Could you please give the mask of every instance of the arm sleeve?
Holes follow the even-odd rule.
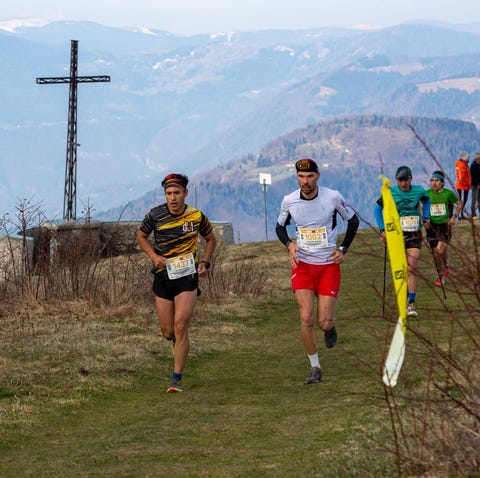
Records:
[[[429,220],[430,218],[430,204],[431,206],[430,199],[426,195],[423,199],[422,203],[423,207],[422,214],[423,214],[423,218]]]
[[[347,229],[344,238],[344,239],[341,245],[342,247],[346,247],[348,249],[352,242],[356,234],[356,232],[359,226],[359,220],[358,216],[355,214],[348,220]]]
[[[380,231],[383,232],[384,230],[383,210],[383,208],[377,203],[376,202],[374,209],[374,216],[377,223],[377,225]]]
[[[277,221],[276,228],[276,233],[279,240],[286,246],[291,241],[288,235],[286,225],[282,226]]]

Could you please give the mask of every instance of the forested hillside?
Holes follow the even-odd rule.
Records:
[[[400,117],[365,115],[331,119],[296,130],[269,143],[260,152],[250,154],[191,178],[189,203],[195,204],[206,212],[212,220],[233,222],[236,240],[253,241],[265,239],[265,214],[263,186],[259,181],[259,173],[271,173],[272,183],[266,190],[268,227],[268,238],[272,238],[280,204],[283,196],[297,187],[293,162],[302,157],[311,157],[317,161],[321,169],[320,184],[340,190],[363,218],[362,227],[366,227],[373,219],[373,205],[380,192],[380,182],[377,177],[382,173],[393,180],[395,168],[406,163],[413,169],[414,183],[428,186],[429,174],[437,168],[436,159],[450,178],[454,180],[454,163],[460,151],[464,150],[472,154],[480,149],[480,134],[472,123],[457,120],[416,117]],[[137,219],[142,217],[149,208],[163,200],[162,188],[157,188],[141,198],[128,204],[123,212],[121,208],[107,212],[110,216],[125,219]]]

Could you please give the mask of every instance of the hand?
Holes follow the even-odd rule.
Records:
[[[197,270],[199,277],[203,278],[204,277],[207,275],[207,268],[204,262],[199,262],[198,265]]]
[[[157,269],[165,268],[166,264],[166,259],[162,256],[156,254],[152,257],[152,261],[154,265]]]
[[[291,267],[295,269],[298,265],[298,261],[296,257],[297,252],[298,248],[297,244],[293,242],[289,242],[287,247],[289,252],[290,258]]]
[[[344,254],[341,250],[337,249],[331,252],[333,253],[331,254],[333,262],[337,264],[343,263],[344,261]]]

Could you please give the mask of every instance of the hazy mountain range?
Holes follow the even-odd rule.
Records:
[[[461,120],[465,122],[445,122],[443,127],[433,129],[449,138],[450,127],[470,130],[472,142],[480,116],[480,34],[480,25],[435,25],[422,22],[369,31],[338,29],[220,33],[187,37],[154,30],[131,31],[83,22],[58,22],[39,27],[29,26],[0,31],[0,211],[10,211],[18,198],[33,198],[43,202],[50,217],[60,218],[63,205],[68,96],[68,85],[36,85],[35,77],[69,76],[70,40],[79,40],[79,75],[111,75],[111,83],[81,84],[78,88],[78,216],[89,201],[101,217],[114,217],[127,203],[141,203],[143,195],[156,189],[165,173],[175,170],[189,173],[200,202],[208,204],[213,197],[224,205],[225,213],[211,211],[214,219],[244,223],[239,211],[228,218],[228,200],[214,195],[216,179],[229,161],[239,165],[251,158],[260,158],[281,137],[324,123],[329,119],[337,123],[347,117],[384,118],[392,117]],[[318,154],[323,163],[333,164],[336,158],[320,156],[333,151],[335,134],[326,128],[330,135],[321,138],[329,147]],[[442,160],[453,161],[457,147],[473,152],[473,144],[453,142],[441,151],[453,156]],[[359,124],[353,120],[349,128],[350,146],[361,149]],[[284,154],[287,163],[310,150],[297,144]],[[378,160],[378,145],[371,141],[365,155]],[[125,217],[143,214],[148,207],[145,199],[143,212],[127,206]],[[236,171],[236,181],[247,181],[247,170]],[[436,145],[438,139],[424,129],[421,133]],[[262,222],[262,210],[251,210],[254,219]],[[263,237],[255,227],[247,238]],[[349,159],[355,162],[359,151],[353,151]],[[385,162],[396,161],[396,157],[385,156]],[[412,122],[404,119],[402,129]],[[207,192],[205,178],[212,184]]]
[[[413,169],[414,183],[428,188],[430,175],[436,169],[443,169],[447,176],[446,187],[454,189],[454,162],[461,150],[480,151],[480,134],[473,123],[458,120],[397,116],[360,115],[331,118],[293,131],[270,142],[257,154],[250,154],[194,176],[190,190],[189,202],[201,208],[210,218],[220,221],[232,222],[236,241],[252,241],[276,238],[275,226],[282,197],[298,187],[295,176],[294,161],[300,157],[310,157],[316,159],[321,171],[320,184],[340,191],[361,217],[361,228],[375,225],[373,214],[374,205],[380,194],[381,182],[378,177],[383,173],[394,182],[395,171],[399,165],[408,165]],[[158,187],[123,207],[118,207],[99,216],[105,219],[134,219],[140,217],[163,197],[162,187]],[[270,174],[272,184],[265,188],[260,182],[260,174]],[[264,225],[267,216],[267,229]],[[341,229],[346,225],[340,222]],[[295,234],[292,227],[290,233]]]

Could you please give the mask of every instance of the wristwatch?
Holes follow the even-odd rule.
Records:
[[[205,264],[205,266],[207,270],[209,269],[211,265],[209,261],[202,260],[199,262]]]
[[[348,250],[348,248],[343,246],[340,246],[336,249],[338,250],[344,254],[346,254]]]

